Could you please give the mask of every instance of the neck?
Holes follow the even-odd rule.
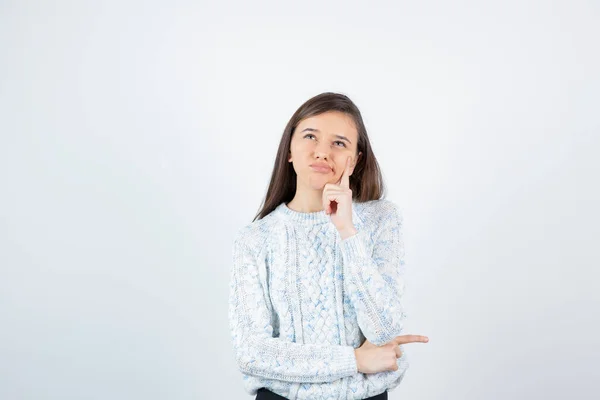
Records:
[[[287,204],[288,208],[298,212],[302,212],[306,213],[313,212],[322,211],[324,210],[322,202],[322,198],[323,190],[307,190],[299,191],[297,190],[295,195],[293,199]]]

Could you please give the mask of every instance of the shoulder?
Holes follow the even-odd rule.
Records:
[[[356,212],[364,223],[374,226],[379,226],[386,221],[391,221],[402,222],[402,210],[398,204],[388,199],[378,199],[355,204]]]
[[[247,224],[238,229],[234,235],[233,242],[234,249],[236,248],[243,247],[256,254],[265,248],[274,230],[276,230],[280,222],[273,214],[270,214],[260,219]]]

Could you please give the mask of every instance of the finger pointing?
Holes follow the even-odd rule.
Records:
[[[395,337],[395,341],[398,344],[414,343],[417,342],[427,343],[429,340],[427,336],[417,335],[403,335]]]
[[[339,184],[342,188],[349,189],[349,180],[351,165],[351,157],[349,156],[346,161],[345,167],[341,177],[340,179],[340,183]]]

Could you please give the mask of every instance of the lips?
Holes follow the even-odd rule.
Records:
[[[330,172],[333,170],[326,164],[316,163],[318,164],[311,164],[310,166],[314,171],[319,172],[324,172],[322,173]]]

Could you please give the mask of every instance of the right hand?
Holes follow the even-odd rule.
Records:
[[[397,358],[401,358],[402,354],[399,345],[409,343],[419,342],[428,343],[428,337],[419,335],[402,335],[396,337],[391,341],[381,346],[375,345],[367,340],[357,349],[355,349],[355,353],[357,361],[358,372],[369,374],[387,371],[398,371]]]

